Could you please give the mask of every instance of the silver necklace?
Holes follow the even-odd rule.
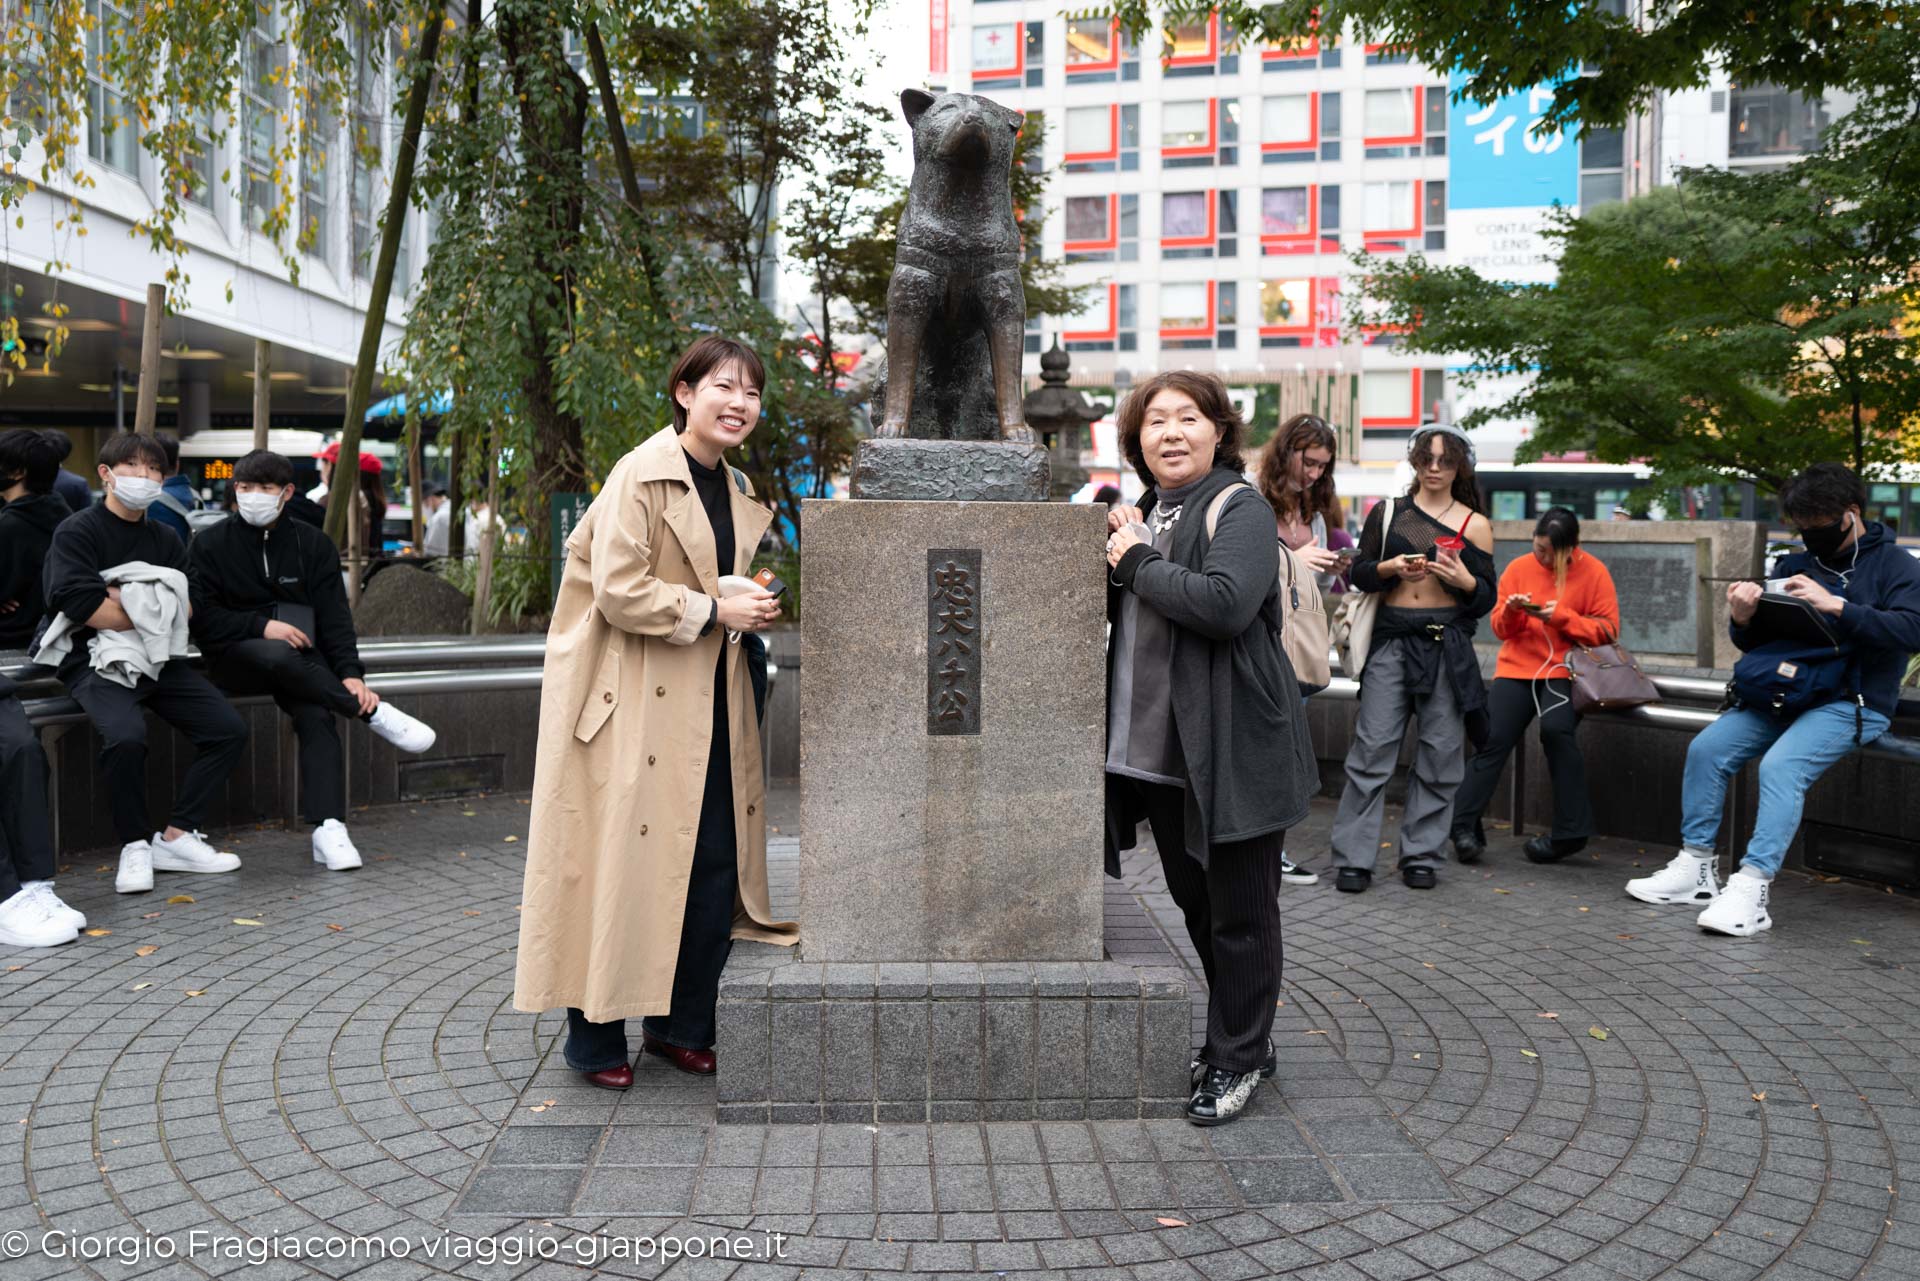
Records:
[[[1157,507],[1151,517],[1149,524],[1156,535],[1165,533],[1178,523],[1184,508],[1182,503],[1168,507]]]

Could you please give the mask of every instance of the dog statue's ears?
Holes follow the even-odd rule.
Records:
[[[910,88],[903,91],[900,96],[905,118],[910,128],[917,127],[918,120],[936,99],[936,95],[917,88]]]
[[[1024,121],[1024,113],[1013,109],[1000,107],[1010,128],[1016,135],[1020,132]]]

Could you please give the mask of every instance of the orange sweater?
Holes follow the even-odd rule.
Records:
[[[1617,639],[1619,626],[1618,600],[1610,574],[1597,558],[1577,548],[1568,566],[1564,591],[1557,588],[1554,572],[1540,563],[1530,552],[1508,565],[1501,577],[1491,618],[1492,630],[1503,642],[1497,658],[1496,677],[1526,680],[1568,677],[1564,659],[1572,648]],[[1528,593],[1536,604],[1558,601],[1550,621],[1543,621],[1507,604],[1509,596]]]

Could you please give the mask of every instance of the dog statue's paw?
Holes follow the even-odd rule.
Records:
[[[1034,442],[1034,437],[1031,428],[1024,422],[1013,424],[1002,424],[1002,440],[1006,443],[1027,446],[1031,446]]]
[[[890,420],[886,420],[874,427],[872,434],[875,439],[897,439],[904,438],[906,434],[906,426],[904,422]]]

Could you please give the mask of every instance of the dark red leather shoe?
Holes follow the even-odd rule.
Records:
[[[622,1063],[616,1067],[596,1072],[585,1072],[581,1074],[588,1084],[601,1088],[620,1091],[628,1089],[633,1084],[633,1070],[630,1064]]]
[[[663,1058],[681,1071],[696,1075],[714,1075],[716,1071],[716,1057],[714,1051],[686,1049],[648,1036],[643,1038],[643,1051]]]

